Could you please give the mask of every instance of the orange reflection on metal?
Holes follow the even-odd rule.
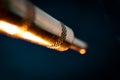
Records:
[[[22,34],[20,35],[25,39],[32,41],[36,43],[41,44],[49,45],[50,44],[39,37],[29,32],[25,32]]]
[[[79,50],[80,54],[85,54],[86,53],[86,49],[81,49]]]
[[[50,46],[50,43],[49,43],[40,37],[31,32],[28,32],[26,28],[26,26],[18,27],[20,26],[15,25],[5,21],[0,20],[0,31],[1,31],[12,36],[12,37],[16,37],[24,39],[31,42],[43,45],[47,45]]]
[[[8,23],[4,21],[0,21],[0,30],[7,32],[7,33],[12,35],[17,33],[19,30],[19,28],[15,25]]]

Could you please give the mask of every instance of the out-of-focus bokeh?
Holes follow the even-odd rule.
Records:
[[[118,72],[119,68],[118,64],[119,65],[120,64],[119,60],[120,54],[119,56],[120,50],[120,19],[120,1],[118,0],[31,0],[33,4],[34,4],[55,18],[59,20],[68,26],[73,29],[74,32],[76,37],[83,40],[88,43],[88,49],[86,54],[85,55],[81,55],[78,53],[74,51],[70,50],[64,52],[60,52],[56,51],[40,46],[21,40],[10,38],[4,35],[0,34],[0,80],[106,80],[111,79],[116,80],[118,77],[120,80]]]

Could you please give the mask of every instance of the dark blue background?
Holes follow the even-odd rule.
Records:
[[[119,78],[118,73],[117,74],[119,68],[118,65],[120,64],[119,60],[120,38],[119,26],[120,26],[119,22],[120,16],[119,17],[120,11],[119,13],[120,5],[120,1],[116,0],[79,0],[81,1],[75,0],[31,0],[33,3],[48,13],[52,16],[61,21],[68,26],[74,30],[75,36],[87,42],[89,47],[88,46],[88,51],[86,55],[81,55],[76,52],[69,50],[65,52],[60,52],[52,50],[49,49],[44,47],[29,43],[25,41],[21,40],[13,39],[3,35],[0,35],[0,80],[104,80],[111,79],[115,80],[115,79]]]

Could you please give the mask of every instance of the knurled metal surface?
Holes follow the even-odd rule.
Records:
[[[66,28],[62,22],[60,22],[62,29],[62,31],[61,36],[56,40],[58,41],[56,41],[49,47],[53,49],[58,47],[63,43],[66,38],[67,33],[66,35],[67,31]]]

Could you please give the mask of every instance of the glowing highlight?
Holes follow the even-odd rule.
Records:
[[[86,49],[81,49],[79,50],[80,54],[85,54],[86,53]]]
[[[12,35],[17,33],[19,30],[19,28],[15,25],[8,23],[4,21],[0,21],[0,30],[4,31]]]
[[[39,36],[35,35],[34,33],[30,32],[27,31],[26,26],[21,26],[23,27],[17,26],[15,25],[5,21],[0,20],[0,31],[4,32],[4,33],[8,34],[13,37],[16,37],[27,40],[28,41],[38,44],[45,45],[49,45],[50,47],[51,44],[43,39]]]

